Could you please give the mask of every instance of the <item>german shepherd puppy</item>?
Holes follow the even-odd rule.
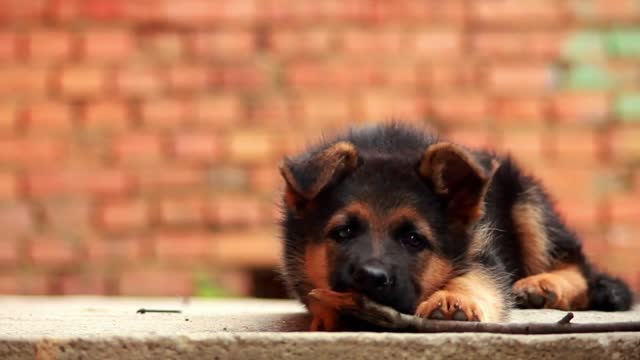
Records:
[[[306,295],[315,288],[357,292],[401,312],[432,319],[495,322],[505,321],[511,307],[616,311],[630,309],[633,294],[624,282],[594,269],[585,258],[578,237],[563,222],[541,184],[534,178],[523,173],[511,158],[486,151],[476,151],[440,139],[425,131],[396,123],[354,128],[299,155],[285,159],[280,169],[286,183],[283,200],[284,279],[291,290],[309,309],[313,316],[312,330],[336,330],[340,320],[335,311],[310,304]]]

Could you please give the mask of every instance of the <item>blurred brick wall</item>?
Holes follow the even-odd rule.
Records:
[[[640,286],[640,3],[632,0],[553,1],[439,0],[422,1],[342,0],[302,1],[265,0],[0,0],[0,293],[55,294],[91,293],[112,294],[213,294],[216,290],[211,281],[237,295],[252,291],[247,268],[273,268],[280,252],[273,224],[277,214],[275,204],[280,183],[276,169],[277,159],[315,137],[349,123],[400,118],[431,125],[460,142],[512,151],[519,160],[544,179],[570,223],[584,236],[587,250],[599,265]]]

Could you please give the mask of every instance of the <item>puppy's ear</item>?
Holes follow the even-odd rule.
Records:
[[[325,188],[332,183],[336,182],[349,172],[356,168],[358,161],[358,152],[354,145],[349,142],[343,141],[335,144],[321,151],[303,155],[299,157],[291,159],[285,159],[280,167],[280,171],[286,183],[285,198],[285,203],[292,209],[299,210],[303,205],[312,200]]]
[[[432,184],[436,193],[445,199],[447,203],[447,215],[451,225],[464,230],[484,215],[484,204],[483,200],[491,178],[497,164],[492,164],[492,169],[485,169],[472,153],[457,145],[445,142],[441,142],[428,147],[423,155],[419,165],[419,173]]]

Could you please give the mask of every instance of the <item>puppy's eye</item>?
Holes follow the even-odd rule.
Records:
[[[329,236],[338,242],[344,242],[353,238],[357,236],[358,228],[356,224],[347,224],[345,225],[340,225],[335,228],[330,232]]]
[[[427,239],[422,235],[414,231],[409,231],[403,233],[399,235],[399,240],[401,243],[407,250],[417,252],[425,249],[428,245]]]

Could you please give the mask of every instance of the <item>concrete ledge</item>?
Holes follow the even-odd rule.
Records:
[[[364,332],[360,333],[307,333],[308,317],[301,306],[291,301],[264,301],[248,300],[218,301],[196,300],[184,304],[180,299],[147,299],[79,297],[63,298],[0,297],[0,359],[73,359],[77,358],[110,359],[206,358],[223,359],[289,359],[298,358],[321,359],[397,359],[401,358],[496,359],[523,357],[571,359],[598,358],[621,359],[640,359],[640,333],[622,333],[538,336],[479,334],[400,334]],[[640,308],[636,307],[634,311],[621,313],[576,312],[575,322],[627,321],[640,320]],[[545,322],[558,320],[564,312],[548,310],[514,311],[511,322]],[[143,308],[181,309],[181,314],[137,314],[136,310]]]

